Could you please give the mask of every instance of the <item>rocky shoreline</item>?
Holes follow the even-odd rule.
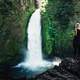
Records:
[[[27,78],[26,74],[21,72],[19,75],[16,76],[19,78],[14,79],[14,77],[13,79],[14,75],[10,74],[13,72],[12,69],[11,69],[8,67],[5,68],[5,70],[0,70],[0,74],[3,74],[1,75],[0,76],[0,80],[80,80],[80,58],[64,58],[66,59],[62,60],[61,64],[58,66],[53,67],[55,68],[50,69],[43,73],[32,78]],[[18,74],[15,72],[18,72],[22,69],[16,69],[14,72],[15,75]]]
[[[41,74],[36,77],[32,79],[29,80],[80,80],[80,59],[67,58],[63,60],[59,67],[56,66],[56,67],[47,71],[42,74]]]

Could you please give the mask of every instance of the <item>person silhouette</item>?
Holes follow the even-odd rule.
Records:
[[[80,59],[80,23],[76,23],[75,28],[76,35],[74,36],[73,41],[74,54],[74,57],[79,57]]]

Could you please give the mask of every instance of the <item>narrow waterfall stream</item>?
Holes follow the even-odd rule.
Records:
[[[60,62],[61,64],[61,60],[59,59],[57,59],[52,62],[44,60],[42,56],[42,52],[41,39],[41,20],[40,9],[36,9],[34,13],[32,15],[29,22],[28,27],[28,32],[27,30],[28,34],[28,50],[26,50],[25,57],[24,61],[16,66],[17,67],[21,67],[26,68],[32,71],[39,72],[43,72],[50,68],[54,67],[55,65],[59,65]]]
[[[40,22],[41,18],[40,13],[40,9],[37,9],[32,15],[32,16],[29,22],[28,29],[28,52],[27,57],[28,55],[26,62],[28,61],[31,65],[38,65],[42,60],[42,54],[41,41],[41,26]]]

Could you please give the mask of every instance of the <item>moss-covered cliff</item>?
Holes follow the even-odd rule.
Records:
[[[10,64],[16,62],[18,59],[19,61],[20,53],[20,51],[19,53],[21,47],[23,46],[24,41],[26,37],[26,29],[28,21],[30,16],[34,10],[35,9],[34,2],[33,0],[0,0],[0,64],[2,63],[6,64],[10,62]]]
[[[52,56],[52,55],[54,56],[55,54],[59,56],[67,56],[72,55],[73,51],[72,43],[73,37],[75,33],[74,32],[74,27],[75,23],[80,22],[80,12],[79,8],[80,2],[79,0],[75,1],[76,0],[48,0],[48,5],[47,3],[45,10],[46,8],[45,12],[42,12],[42,26],[43,30],[42,28],[43,32],[42,30],[43,34],[43,50],[46,55],[47,52],[48,56]]]

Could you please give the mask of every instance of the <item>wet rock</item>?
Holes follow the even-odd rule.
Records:
[[[80,80],[80,71],[79,73],[80,69],[80,60],[79,59],[67,58],[63,60],[59,67],[56,66],[56,67],[47,71],[42,74],[41,74],[34,79],[35,80]]]

